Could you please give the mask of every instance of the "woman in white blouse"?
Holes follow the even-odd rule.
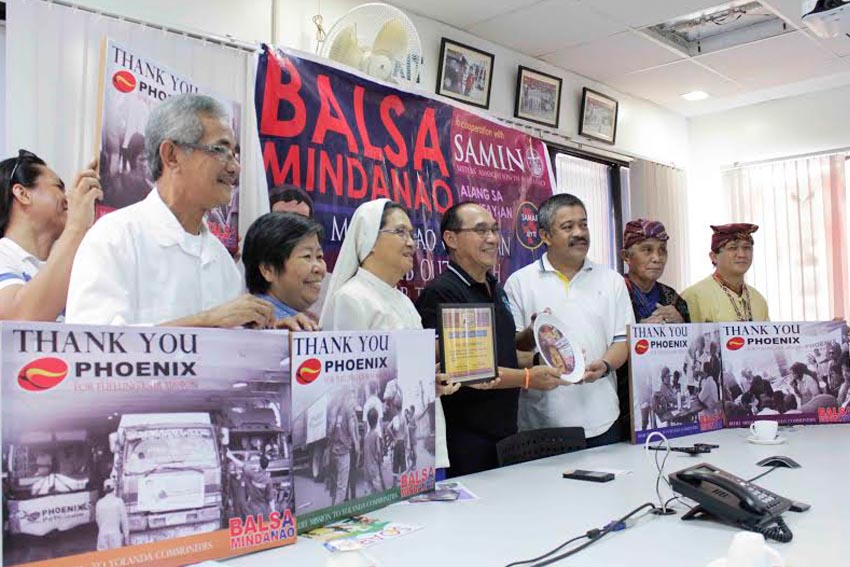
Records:
[[[355,212],[348,226],[346,236],[335,265],[321,319],[321,327],[325,330],[389,330],[422,329],[421,319],[411,300],[395,287],[404,275],[412,269],[416,247],[412,225],[408,216],[401,206],[387,199],[379,199],[362,204]],[[447,468],[449,464],[445,438],[445,423],[441,403],[435,403],[436,418],[436,468]],[[458,390],[460,384],[452,383],[441,384],[441,380],[436,380],[437,395],[448,395]]]

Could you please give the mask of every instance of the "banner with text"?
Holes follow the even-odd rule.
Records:
[[[651,432],[658,431],[670,438],[723,428],[724,423],[721,402],[721,367],[718,328],[713,324],[667,325],[640,324],[630,327],[630,388],[632,412],[632,443],[643,443]]]
[[[4,566],[98,567],[108,565],[177,566],[252,552],[295,542],[296,534],[290,438],[291,396],[287,332],[266,331],[101,327],[37,323],[0,323],[0,354],[4,521],[0,557]]]
[[[189,93],[207,94],[219,100],[228,112],[227,121],[233,129],[238,157],[241,114],[241,104],[216,96],[194,82],[144,55],[106,38],[103,45],[101,111],[98,118],[100,130],[100,174],[104,195],[103,202],[97,205],[98,216],[143,200],[153,187],[154,183],[149,172],[145,143],[145,129],[150,113],[159,103],[174,95]],[[239,186],[237,181],[229,202],[210,210],[206,219],[209,228],[234,255],[237,250],[238,240]]]
[[[756,420],[764,419],[775,420],[782,424],[850,423],[850,370],[845,321],[814,322],[719,323],[724,369],[724,405],[728,427],[746,427]]]
[[[326,332],[293,334],[291,340],[293,379],[292,406],[293,424],[292,441],[296,469],[295,494],[299,530],[304,532],[337,520],[366,512],[434,487],[435,449],[434,330],[384,332]]]
[[[298,188],[313,200],[315,216],[326,230],[325,255],[331,271],[353,211],[363,202],[386,197],[401,204],[410,212],[418,248],[414,268],[400,284],[414,300],[422,288],[446,269],[447,261],[439,230],[442,214],[455,203],[472,200],[489,210],[500,226],[499,262],[494,271],[503,282],[510,273],[536,259],[542,245],[537,233],[537,207],[552,194],[552,172],[546,145],[538,139],[448,103],[395,88],[288,52],[264,46],[259,58],[256,79],[255,102],[264,165],[270,193],[270,209],[275,210],[275,201],[284,188]]]
[[[632,442],[641,444],[652,431],[660,431],[670,438],[726,427],[747,427],[757,420],[774,420],[786,425],[803,424],[850,423],[850,362],[846,324],[842,321],[822,322],[733,322],[680,325],[634,325],[629,328],[630,384],[632,415]]]

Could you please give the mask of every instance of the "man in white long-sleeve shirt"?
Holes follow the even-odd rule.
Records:
[[[267,302],[242,292],[242,279],[227,250],[206,226],[204,215],[213,208],[229,202],[240,172],[233,133],[226,110],[217,100],[207,96],[193,94],[172,97],[154,109],[147,124],[145,134],[150,174],[157,185],[143,201],[107,215],[95,223],[80,245],[71,273],[66,316],[67,323],[98,324],[156,324],[204,327],[270,326],[273,322],[273,307]]]

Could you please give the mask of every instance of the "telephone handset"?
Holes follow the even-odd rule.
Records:
[[[725,521],[746,529],[758,532],[778,541],[790,541],[792,534],[779,516],[793,506],[791,501],[707,463],[702,463],[674,473],[669,477],[673,490],[697,502],[699,505],[682,518],[686,520],[694,518],[701,514],[708,514],[721,521]],[[778,527],[770,528],[775,523]]]

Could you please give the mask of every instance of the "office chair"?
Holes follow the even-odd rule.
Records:
[[[558,428],[548,428],[519,432],[502,440],[497,443],[497,459],[500,467],[566,453],[586,448],[586,441],[584,429],[580,427],[562,427]]]

